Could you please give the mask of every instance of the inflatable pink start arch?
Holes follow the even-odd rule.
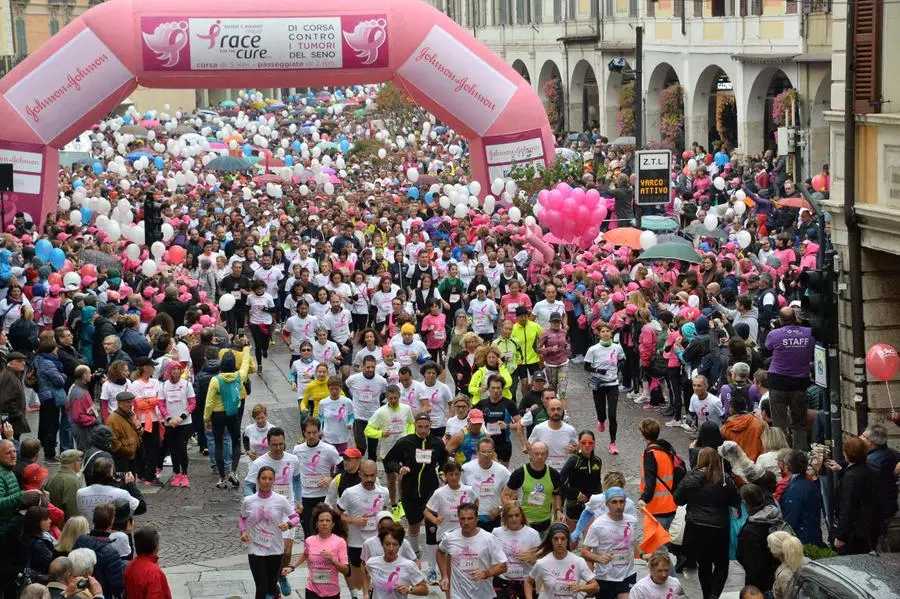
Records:
[[[0,81],[0,163],[14,164],[14,194],[7,194],[7,213],[25,209],[39,222],[57,205],[58,149],[109,113],[139,85],[154,88],[245,88],[329,86],[393,81],[431,112],[469,138],[473,174],[486,190],[491,180],[507,172],[511,163],[551,163],[555,145],[545,111],[533,89],[505,62],[447,16],[420,0],[344,0],[332,4],[271,0],[261,9],[250,4],[217,0],[159,0],[150,4],[133,0],[112,0],[93,7],[58,33]]]

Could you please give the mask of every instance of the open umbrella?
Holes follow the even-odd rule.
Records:
[[[641,218],[641,228],[645,230],[657,231],[675,231],[678,227],[678,223],[673,219],[658,215],[648,215]]]
[[[810,203],[805,199],[801,197],[792,197],[790,198],[786,198],[775,202],[777,207],[782,208],[795,208],[812,210]]]
[[[87,158],[82,158],[77,160],[73,162],[72,166],[78,165],[87,167],[91,167],[95,161],[96,163],[98,159],[89,157]]]
[[[666,233],[658,236],[658,244],[669,243],[679,244],[689,246],[693,246],[692,242],[688,239],[677,234],[673,233]]]
[[[573,160],[577,158],[578,154],[577,152],[573,150],[568,148],[564,148],[560,147],[555,149],[555,152],[557,156],[561,157],[565,160]]]
[[[139,125],[130,124],[132,125],[124,125],[117,131],[122,134],[134,135],[136,137],[141,137],[146,138],[148,135],[148,129]]]
[[[621,227],[607,231],[603,235],[604,242],[609,243],[615,246],[622,246],[629,247],[633,249],[641,249],[640,238],[642,231],[632,227]]]
[[[616,139],[609,144],[610,147],[619,147],[636,146],[636,140],[634,136],[624,136]]]
[[[195,127],[185,124],[180,124],[171,131],[171,136],[179,136],[187,134],[191,134],[196,133]]]
[[[221,156],[211,160],[207,165],[207,169],[222,172],[238,172],[246,170],[251,166],[241,158],[230,156]]]
[[[366,111],[364,108],[360,108],[353,111],[353,115],[359,117],[365,116],[366,115]]]
[[[646,250],[639,256],[638,260],[675,260],[698,264],[700,259],[693,247],[679,243],[665,243],[658,244]]]
[[[720,228],[710,231],[701,223],[696,223],[685,228],[683,232],[694,237],[703,237],[723,240],[727,240],[728,236],[726,232]]]
[[[151,157],[153,156],[153,152],[146,150],[136,150],[126,155],[125,159],[128,161],[133,162],[145,156]]]
[[[281,176],[273,174],[263,174],[253,178],[253,182],[259,185],[264,185],[268,183],[281,183],[283,180]]]
[[[237,106],[236,102],[235,102],[231,100],[224,100],[219,103],[220,107],[227,108],[233,108]]]

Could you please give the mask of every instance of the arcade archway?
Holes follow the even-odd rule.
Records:
[[[531,86],[517,71],[444,14],[422,0],[347,0],[335,8],[295,4],[287,0],[269,2],[265,15],[207,0],[160,0],[151,4],[111,0],[92,8],[72,22],[0,80],[0,119],[5,124],[0,135],[0,162],[13,162],[17,188],[6,204],[42,217],[56,206],[57,195],[58,149],[116,107],[138,85],[153,88],[271,88],[394,82],[428,110],[469,138],[473,176],[488,187],[493,165],[504,163],[507,156],[525,153],[553,162],[553,139],[544,106]]]

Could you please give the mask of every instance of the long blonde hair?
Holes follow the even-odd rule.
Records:
[[[90,525],[87,519],[82,516],[76,516],[69,519],[62,528],[60,538],[56,546],[56,551],[60,553],[67,553],[73,549],[76,541],[80,535],[87,534],[90,530]]]
[[[767,542],[769,548],[773,556],[787,566],[793,571],[797,571],[805,562],[802,544],[798,538],[785,531],[777,531],[768,535]]]

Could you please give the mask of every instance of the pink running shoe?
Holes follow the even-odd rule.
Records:
[[[605,432],[606,428],[606,423],[602,421],[597,423],[597,430],[601,433]]]
[[[182,475],[180,474],[174,474],[172,478],[170,480],[170,486],[175,487],[181,487],[182,485]]]
[[[191,487],[189,479],[187,475],[182,473],[181,478],[181,487],[185,488],[189,488]]]
[[[609,445],[609,453],[612,455],[616,455],[619,453],[615,442],[611,442]]]

